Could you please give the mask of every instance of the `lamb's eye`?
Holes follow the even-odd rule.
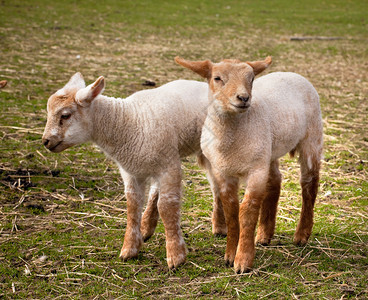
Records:
[[[71,116],[71,114],[69,113],[64,113],[66,114],[62,114],[61,117],[62,120],[68,120]]]
[[[213,80],[218,81],[222,81],[222,80],[220,76],[217,76],[213,78],[215,79]]]

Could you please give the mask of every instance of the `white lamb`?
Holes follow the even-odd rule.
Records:
[[[103,77],[99,77],[94,83],[86,87],[82,75],[77,72],[65,86],[50,97],[47,104],[48,116],[43,138],[44,145],[52,152],[60,152],[74,145],[92,141],[117,163],[124,181],[127,204],[127,226],[123,245],[120,255],[122,259],[136,257],[144,239],[148,239],[154,233],[159,213],[164,223],[166,235],[167,264],[171,268],[176,267],[185,261],[186,249],[180,226],[181,166],[181,157],[196,153],[203,164],[210,165],[202,155],[200,149],[200,139],[202,126],[206,115],[208,103],[208,88],[206,83],[192,81],[178,80],[155,89],[140,91],[125,99],[118,99],[101,95],[105,85]],[[214,193],[213,233],[226,234],[225,220],[218,194],[219,188],[209,174]],[[141,219],[144,200],[144,188],[148,178],[154,182],[151,188],[146,211]]]
[[[252,267],[255,253],[254,232],[259,218],[256,241],[262,244],[269,244],[274,233],[277,205],[280,193],[281,177],[278,166],[280,157],[289,152],[292,156],[298,151],[301,170],[301,181],[303,202],[301,216],[294,238],[295,244],[306,244],[312,231],[313,221],[313,210],[318,188],[320,163],[323,144],[323,129],[318,94],[312,85],[303,77],[294,73],[272,73],[253,81],[255,76],[271,65],[271,56],[262,61],[242,62],[235,60],[225,60],[219,63],[213,63],[208,60],[193,62],[176,57],[176,62],[192,70],[208,80],[209,86],[209,97],[212,103],[208,110],[208,114],[204,125],[201,141],[202,151],[212,165],[214,177],[226,187],[219,192],[225,214],[228,236],[225,258],[229,264],[234,263],[234,267],[237,272],[244,272]],[[238,193],[239,179],[245,179],[247,183],[244,199],[239,210]]]

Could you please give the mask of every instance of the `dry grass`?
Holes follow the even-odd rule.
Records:
[[[109,298],[119,299],[137,297],[160,298],[272,298],[367,298],[368,229],[367,224],[368,169],[367,102],[368,88],[367,35],[345,36],[338,40],[320,40],[290,41],[291,36],[302,36],[299,32],[273,32],[272,28],[251,28],[247,34],[240,35],[234,26],[222,27],[218,37],[208,28],[186,27],[187,35],[175,30],[135,33],[127,24],[115,22],[110,28],[100,15],[101,27],[95,30],[83,28],[74,31],[59,19],[57,23],[45,25],[44,20],[30,18],[27,26],[4,25],[0,27],[0,80],[7,79],[9,84],[0,91],[0,102],[3,110],[0,125],[1,154],[0,159],[0,262],[5,275],[0,281],[0,298]],[[43,149],[40,140],[46,116],[45,104],[48,96],[63,85],[74,72],[81,71],[89,82],[104,74],[107,81],[106,95],[125,96],[143,88],[142,83],[150,79],[158,85],[180,78],[194,79],[193,74],[174,64],[173,58],[176,54],[191,59],[211,58],[214,62],[224,58],[257,59],[272,54],[274,62],[269,71],[295,71],[307,77],[315,86],[321,97],[325,134],[325,154],[313,235],[308,246],[299,249],[290,243],[300,211],[300,189],[298,184],[298,167],[295,160],[283,158],[282,173],[284,178],[275,239],[270,247],[258,247],[255,268],[250,274],[236,275],[222,263],[226,240],[210,235],[211,197],[206,179],[191,158],[184,163],[183,229],[189,250],[188,262],[177,271],[166,270],[163,227],[160,223],[154,237],[146,244],[137,260],[122,262],[117,259],[126,222],[126,209],[121,180],[114,165],[91,145],[85,145],[58,155],[50,154]]]

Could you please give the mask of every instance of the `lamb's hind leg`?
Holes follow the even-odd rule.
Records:
[[[147,203],[147,206],[143,215],[141,225],[141,233],[144,241],[148,240],[153,234],[157,225],[159,217],[159,213],[158,211],[157,204],[159,196],[159,189],[157,183],[153,183],[150,189],[150,190]]]
[[[277,207],[280,194],[281,184],[281,174],[279,170],[279,165],[278,160],[271,163],[267,186],[267,191],[266,198],[263,200],[260,213],[259,224],[257,231],[256,242],[263,245],[269,245],[274,234],[276,219]]]
[[[175,268],[186,261],[186,249],[180,226],[180,216],[181,176],[180,161],[177,165],[166,171],[160,178],[160,193],[158,203],[158,208],[160,216],[164,223],[166,238],[166,243],[167,263],[170,268]]]
[[[303,245],[307,243],[312,231],[313,224],[314,206],[318,190],[319,181],[319,177],[320,163],[319,155],[315,156],[308,156],[301,153],[300,156],[301,173],[302,199],[303,199],[301,215],[294,237],[294,243],[299,245]]]

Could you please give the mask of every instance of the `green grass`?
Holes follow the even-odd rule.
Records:
[[[367,299],[368,255],[368,183],[367,87],[368,29],[366,14],[368,3],[364,1],[175,1],[38,1],[4,0],[0,4],[0,80],[7,79],[9,84],[0,91],[0,255],[0,297],[8,299],[72,298],[79,299],[173,298],[316,299]],[[257,246],[254,270],[249,274],[237,275],[223,261],[226,239],[211,234],[212,201],[207,179],[191,157],[183,162],[183,186],[182,227],[189,252],[186,263],[175,271],[167,270],[164,229],[160,222],[153,237],[145,243],[137,259],[125,262],[118,259],[126,223],[126,206],[122,181],[114,164],[90,144],[78,146],[59,154],[48,153],[43,147],[40,140],[46,120],[46,103],[49,96],[57,89],[63,86],[74,72],[81,71],[88,83],[103,74],[107,79],[106,94],[123,97],[143,88],[143,80],[153,80],[159,85],[178,78],[200,79],[172,62],[176,54],[189,59],[209,59],[216,61],[223,58],[258,59],[272,54],[273,62],[270,71],[295,71],[307,77],[320,93],[325,135],[325,157],[321,174],[320,191],[315,210],[315,224],[309,245],[298,248],[291,243],[301,208],[298,164],[295,159],[282,158],[283,183],[275,236],[270,247]],[[293,36],[320,36],[341,38],[337,40],[290,41]]]

